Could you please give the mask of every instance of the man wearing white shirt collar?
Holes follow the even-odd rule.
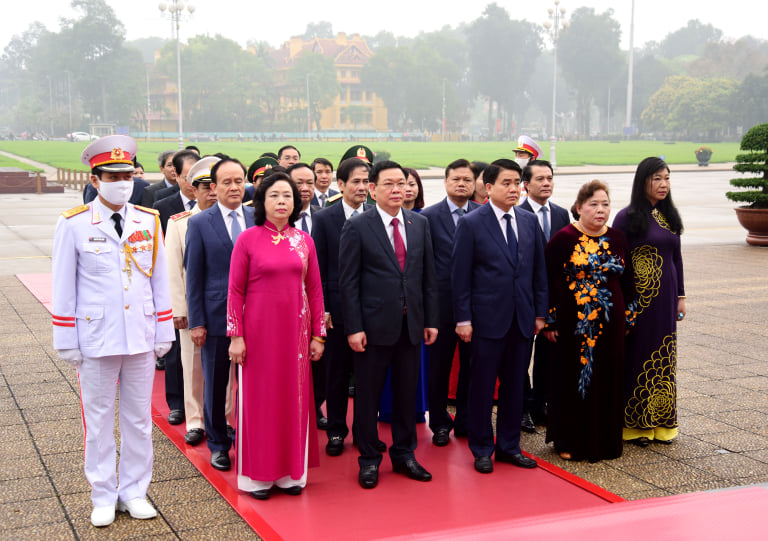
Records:
[[[531,160],[523,170],[522,181],[527,190],[528,197],[520,204],[520,208],[534,213],[538,219],[544,238],[545,243],[561,229],[570,223],[568,211],[550,201],[554,186],[553,171],[550,163],[545,160]],[[536,425],[543,425],[546,421],[546,396],[547,366],[550,358],[554,353],[554,347],[546,340],[536,340],[533,365],[533,384],[526,380],[524,409],[521,424],[522,430],[534,434]]]

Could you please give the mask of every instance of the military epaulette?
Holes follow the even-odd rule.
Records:
[[[170,219],[174,221],[174,222],[186,217],[191,216],[192,212],[188,210],[179,213],[171,216]]]
[[[327,199],[326,203],[326,207],[338,202],[343,196],[342,192],[337,194],[332,196]]]
[[[63,212],[62,215],[67,219],[86,211],[90,208],[86,203],[77,207],[68,210]]]
[[[243,203],[243,206],[253,206],[253,200],[250,200],[250,201]]]
[[[159,215],[159,211],[155,209],[145,207],[138,205],[134,205],[134,207],[138,210],[155,215]]]

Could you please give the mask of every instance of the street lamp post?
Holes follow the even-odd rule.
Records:
[[[553,84],[552,107],[552,129],[550,137],[550,162],[553,169],[557,167],[556,158],[556,103],[557,81],[557,45],[561,26],[566,29],[568,24],[565,18],[566,8],[559,8],[560,0],[554,0],[555,8],[548,8],[549,20],[543,24],[549,34],[553,43]]]
[[[157,6],[162,14],[171,20],[172,24],[172,37],[175,37],[176,43],[177,82],[178,131],[179,150],[183,149],[184,145],[183,140],[182,101],[181,73],[180,54],[180,40],[179,33],[180,23],[183,18],[184,3],[180,0],[172,0],[171,4],[167,6],[162,2]],[[195,12],[195,7],[189,4],[186,8],[190,16]],[[168,14],[165,14],[167,8]]]

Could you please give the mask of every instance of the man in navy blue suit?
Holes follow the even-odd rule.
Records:
[[[570,223],[569,215],[566,209],[555,204],[550,200],[554,188],[553,171],[550,163],[545,160],[533,160],[523,169],[522,182],[528,194],[524,201],[520,204],[520,208],[533,212],[537,217],[544,236],[544,244],[561,229]],[[533,389],[526,378],[523,418],[521,422],[522,429],[528,432],[535,432],[535,424],[546,424],[546,396],[548,360],[553,353],[552,342],[536,339],[533,369]]]
[[[204,383],[204,422],[208,446],[212,454],[211,463],[214,468],[225,471],[230,469],[231,463],[228,454],[232,442],[228,435],[225,412],[226,392],[230,371],[228,351],[230,339],[226,336],[228,283],[231,254],[238,235],[247,228],[254,225],[253,209],[241,205],[244,192],[246,169],[239,161],[227,157],[216,163],[211,170],[211,189],[216,192],[218,203],[189,219],[184,260],[186,269],[188,312],[188,323],[193,344],[201,348]]]
[[[468,343],[460,341],[456,333],[451,284],[451,259],[457,222],[463,215],[481,206],[470,199],[473,193],[474,177],[469,160],[460,159],[449,164],[445,170],[444,184],[447,196],[440,202],[424,209],[421,215],[429,219],[434,255],[439,297],[440,321],[437,340],[429,348],[428,399],[429,409],[429,426],[433,433],[432,442],[438,446],[448,445],[451,429],[458,435],[467,435],[467,395],[470,348]],[[458,387],[456,393],[456,411],[455,422],[447,412],[448,389],[452,364],[458,342],[459,348],[460,366]]]
[[[417,444],[415,407],[420,365],[421,340],[431,345],[437,337],[438,314],[437,291],[431,236],[427,219],[402,207],[407,175],[400,165],[391,161],[382,161],[373,165],[369,180],[369,189],[376,201],[377,206],[346,222],[341,233],[339,252],[339,280],[345,329],[349,345],[355,353],[354,366],[356,385],[354,408],[354,429],[360,454],[358,482],[364,488],[374,488],[378,482],[378,469],[383,456],[378,449],[377,415],[380,395],[390,366],[393,397],[392,428],[393,445],[388,450],[394,471],[420,481],[429,481],[433,477],[415,459],[414,452]]]
[[[326,367],[326,382],[327,438],[326,453],[330,456],[339,456],[343,453],[345,437],[350,433],[347,426],[348,392],[348,382],[353,369],[353,352],[347,341],[341,303],[339,280],[339,243],[342,229],[346,221],[362,213],[371,206],[366,204],[370,166],[355,158],[342,161],[337,173],[337,182],[343,193],[341,202],[315,213],[312,234],[314,240],[321,277],[326,314],[327,341],[324,356]]]
[[[329,198],[340,193],[330,187],[333,175],[333,164],[326,158],[319,157],[314,159],[310,165],[315,175],[314,195],[311,201],[311,205],[316,205],[324,209]]]
[[[494,471],[491,456],[495,453],[496,462],[507,462],[523,468],[536,468],[536,461],[522,455],[520,447],[520,421],[522,413],[523,387],[530,356],[530,341],[543,327],[548,304],[543,236],[535,216],[529,212],[515,207],[520,195],[521,169],[513,160],[501,159],[492,163],[483,173],[490,202],[465,216],[458,222],[452,259],[452,283],[457,335],[472,346],[468,407],[468,434],[469,446],[475,458],[475,469],[483,474]],[[492,422],[492,413],[496,378],[499,383],[495,446]]]

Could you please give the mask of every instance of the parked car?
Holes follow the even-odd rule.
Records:
[[[70,141],[77,142],[88,142],[96,140],[100,138],[98,136],[89,134],[85,132],[72,132],[68,137]]]

